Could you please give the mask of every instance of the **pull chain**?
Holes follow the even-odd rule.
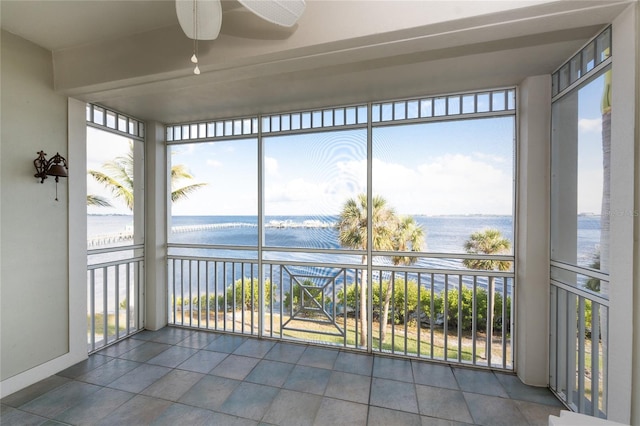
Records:
[[[200,70],[198,66],[198,56],[197,58],[198,50],[198,38],[197,3],[198,0],[194,0],[193,7],[193,14],[194,32],[194,36],[193,40],[194,42],[193,50],[193,54],[191,58],[191,62],[195,64],[194,74],[198,75],[200,74]]]

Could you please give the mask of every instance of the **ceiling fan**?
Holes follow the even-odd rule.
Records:
[[[193,73],[199,74],[197,54],[197,40],[215,40],[221,32],[222,24],[223,8],[221,0],[176,0],[176,12],[179,23],[186,36],[194,41],[194,51],[191,60],[196,66]],[[296,23],[303,13],[306,7],[305,0],[237,0],[244,8],[263,20],[281,27],[290,28],[294,27]],[[264,35],[266,31],[253,31],[254,34]],[[232,6],[228,10],[236,9]]]

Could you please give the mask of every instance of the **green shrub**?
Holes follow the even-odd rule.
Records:
[[[285,292],[283,302],[285,309],[291,309],[292,299],[293,297],[293,307],[294,311],[302,309],[301,298],[301,294],[304,301],[304,307],[311,308],[316,308],[318,304],[322,305],[324,287],[317,286],[310,280],[308,279],[302,282],[302,286],[296,282],[293,287],[291,292]],[[325,305],[330,302],[330,298],[325,298]],[[306,287],[303,293],[302,287]],[[312,302],[313,298],[317,302]]]
[[[243,277],[242,279],[238,279],[231,285],[227,287],[226,295],[227,299],[227,306],[232,309],[258,310],[259,290],[258,278],[251,279],[247,277]],[[270,280],[265,280],[264,285],[264,291],[265,305],[269,307],[275,294],[275,285],[271,285]]]

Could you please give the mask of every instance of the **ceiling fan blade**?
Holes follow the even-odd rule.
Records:
[[[297,29],[298,25],[287,27],[273,24],[261,18],[244,8],[227,11],[223,11],[224,16],[220,33],[225,35],[230,36],[248,39],[265,40],[283,40],[289,38]]]
[[[186,36],[192,39],[203,40],[213,40],[218,37],[222,23],[222,9],[220,0],[176,0],[176,11],[179,23]],[[194,15],[197,20],[197,35],[195,28]]]
[[[304,0],[237,0],[245,7],[261,18],[278,25],[286,27],[290,27],[294,25],[304,12],[306,5]]]

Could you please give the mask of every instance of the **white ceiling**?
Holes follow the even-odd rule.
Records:
[[[88,101],[100,103],[143,119],[153,119],[163,122],[178,122],[321,106],[519,84],[526,76],[550,73],[592,36],[625,8],[629,1],[490,1],[406,2],[354,0],[332,1],[311,0],[298,27],[288,31],[249,17],[235,0],[224,2],[223,33],[217,41],[201,44],[203,75],[193,76],[189,60],[192,43],[178,30],[174,1],[122,1],[116,0],[70,1],[47,0],[25,1],[1,0],[1,28],[52,51],[56,88],[62,93]]]

